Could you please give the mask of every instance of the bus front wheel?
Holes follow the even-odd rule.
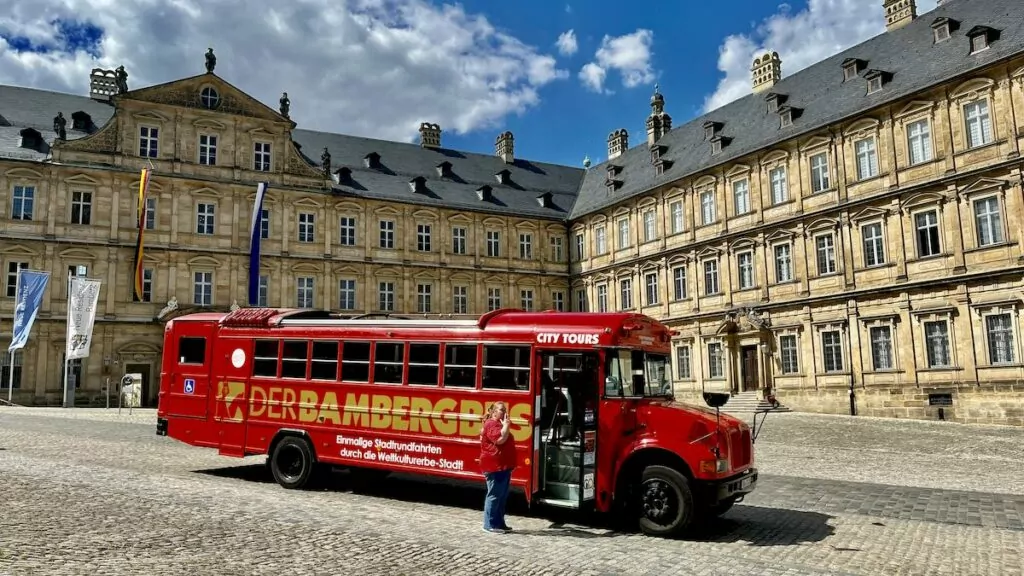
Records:
[[[678,534],[689,526],[693,518],[694,512],[693,496],[687,478],[677,470],[666,466],[652,465],[644,469],[636,490],[636,502],[638,507],[640,528],[645,534],[657,536],[666,536]]]
[[[312,447],[306,438],[294,436],[286,436],[277,443],[271,455],[270,462],[271,471],[276,482],[286,489],[299,489],[306,485],[313,474],[316,464]]]

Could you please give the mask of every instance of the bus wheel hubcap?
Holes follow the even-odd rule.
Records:
[[[674,517],[676,509],[675,495],[666,482],[657,479],[645,481],[642,493],[642,507],[644,515],[649,519],[662,525]]]
[[[279,468],[284,476],[289,480],[293,480],[299,476],[303,468],[303,458],[299,449],[293,446],[288,446],[279,453],[278,462]]]

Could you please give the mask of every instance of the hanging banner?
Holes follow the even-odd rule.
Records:
[[[83,358],[89,356],[91,341],[96,312],[101,281],[74,277],[70,280],[66,353],[66,359]]]
[[[42,302],[49,278],[49,272],[43,272],[24,269],[18,270],[12,340],[7,352],[12,352],[25,346]]]

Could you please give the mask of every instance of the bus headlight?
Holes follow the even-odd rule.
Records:
[[[729,463],[728,459],[717,459],[715,460],[702,460],[700,463],[700,469],[702,473],[710,473],[721,474],[726,473],[729,469]]]

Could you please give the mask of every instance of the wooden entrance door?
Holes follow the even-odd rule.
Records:
[[[743,392],[754,391],[759,389],[758,351],[757,346],[745,346],[741,348],[741,377],[742,379],[741,388]]]

